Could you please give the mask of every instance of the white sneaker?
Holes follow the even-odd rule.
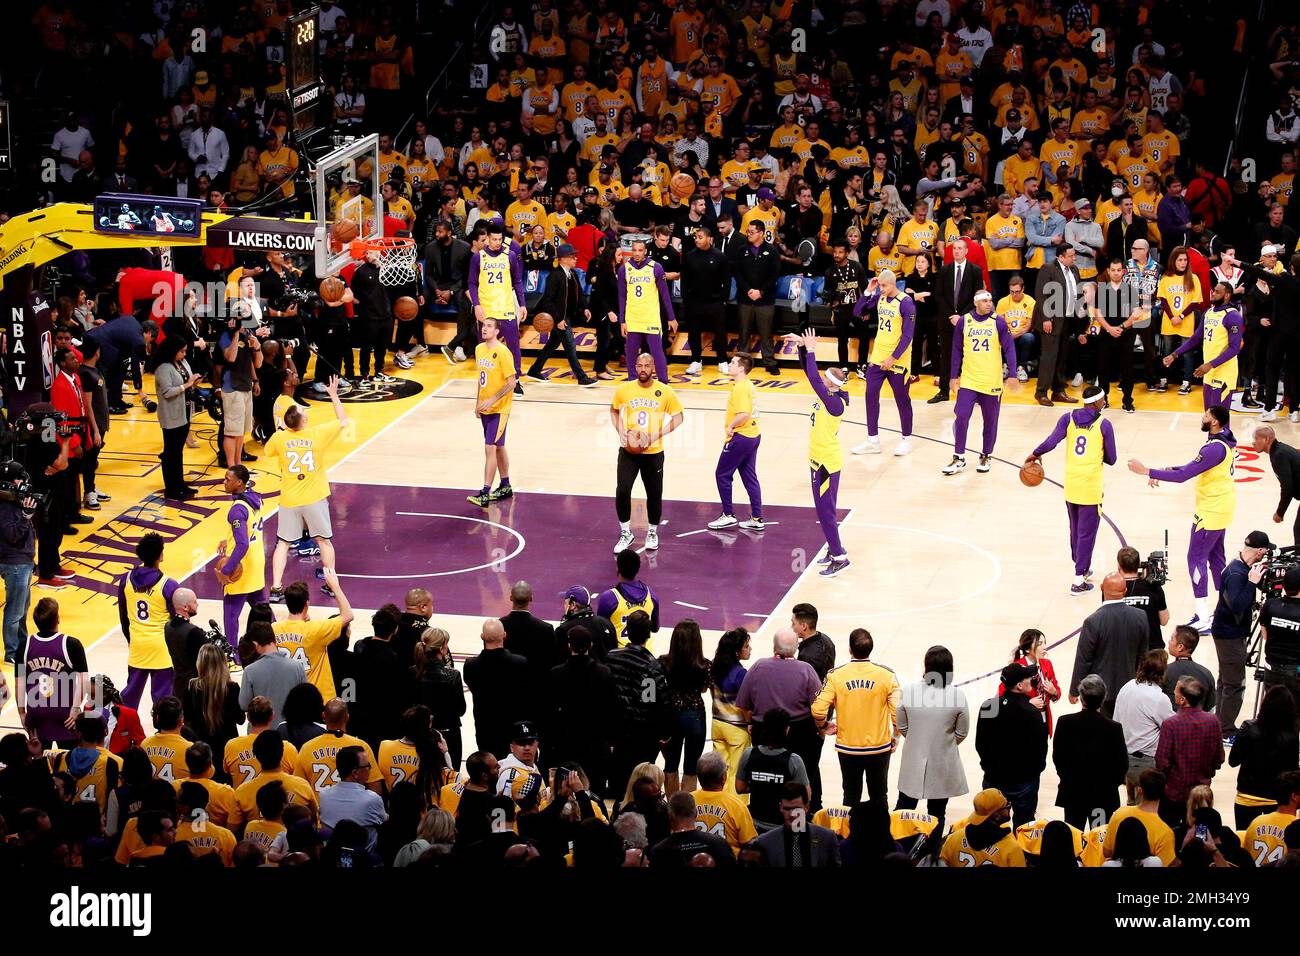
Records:
[[[1028,381],[1028,375],[1026,369],[1022,366],[1017,368],[1017,380],[1022,383]]]
[[[457,347],[453,354],[456,362],[463,362],[467,360],[466,354],[462,347]]]
[[[855,369],[854,373],[858,378],[864,381],[866,380],[866,372],[864,366],[859,366]]]
[[[686,371],[686,374],[691,376],[700,375],[703,369],[702,363],[698,362],[691,362]]]
[[[1083,377],[1081,373],[1076,373],[1073,378],[1071,383],[1073,387],[1080,387],[1083,383]]]
[[[1289,421],[1292,423],[1300,423],[1300,411],[1292,411],[1289,416]]]
[[[981,455],[976,470],[980,473],[988,473],[991,469],[991,456]]]
[[[730,368],[729,363],[719,363],[718,368],[719,372],[724,375],[730,375]]]
[[[881,454],[881,448],[879,438],[875,436],[869,436],[864,442],[852,448],[852,453],[856,455],[869,454]]]
[[[1277,412],[1271,409],[1268,409],[1261,413],[1259,420],[1262,422],[1271,422],[1277,420]]]
[[[633,533],[629,530],[627,531],[622,531],[614,548],[613,553],[618,554],[628,549],[631,545],[633,541]]]
[[[644,546],[644,550],[653,551],[659,548],[658,528],[652,527],[647,530]]]
[[[395,365],[396,364],[399,368],[405,369],[409,369],[413,367],[413,363],[405,353],[398,352],[393,355]]]
[[[738,519],[733,515],[724,514],[710,522],[707,527],[712,530],[720,530],[737,526],[739,523]]]
[[[965,469],[966,467],[966,459],[962,456],[954,455],[949,464],[943,467],[942,472],[945,475],[953,475]]]
[[[760,518],[752,517],[740,523],[741,528],[752,531],[764,531],[766,526],[764,520]]]
[[[428,351],[427,347],[422,344],[418,344],[406,353],[408,357],[413,360],[427,353]]]
[[[913,449],[909,437],[903,437],[896,446],[894,451],[894,455],[900,457],[909,455]]]

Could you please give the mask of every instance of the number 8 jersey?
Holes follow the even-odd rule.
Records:
[[[283,507],[300,507],[314,503],[328,497],[330,490],[322,452],[341,434],[343,424],[337,420],[295,431],[283,430],[276,432],[264,445],[266,453],[278,460],[282,481],[279,504]]]

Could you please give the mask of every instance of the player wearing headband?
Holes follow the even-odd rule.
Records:
[[[821,576],[833,576],[848,567],[850,563],[839,536],[837,513],[837,500],[843,452],[837,432],[848,405],[847,374],[843,369],[830,368],[823,374],[818,371],[815,357],[816,335],[810,329],[801,336],[792,333],[785,338],[798,344],[800,361],[818,400],[814,403],[810,419],[811,429],[808,454],[814,506],[827,543],[827,553],[820,563],[826,564]]]
[[[1091,561],[1100,521],[1103,489],[1103,467],[1116,464],[1117,456],[1113,425],[1102,416],[1107,394],[1098,386],[1089,386],[1084,390],[1082,406],[1061,416],[1051,434],[1036,447],[1025,462],[1039,461],[1043,455],[1055,449],[1062,440],[1066,440],[1064,490],[1069,523],[1071,556],[1074,563],[1075,577],[1070,589],[1072,594],[1082,594],[1094,588],[1087,579],[1092,575]]]
[[[1195,348],[1198,344],[1202,345],[1204,361],[1193,373],[1203,381],[1203,408],[1208,409],[1215,406],[1230,407],[1231,394],[1236,387],[1238,376],[1238,357],[1242,349],[1244,324],[1241,313],[1232,303],[1233,287],[1224,281],[1211,288],[1211,305],[1200,316],[1195,334],[1185,339],[1175,352],[1163,360],[1165,367],[1171,366],[1175,358]]]
[[[915,328],[915,305],[910,297],[898,289],[895,273],[884,268],[867,286],[866,294],[857,301],[853,313],[860,319],[867,310],[875,309],[878,317],[876,338],[873,342],[865,375],[866,387],[865,397],[868,440],[852,448],[853,454],[881,454],[878,432],[881,388],[885,381],[889,382],[900,416],[902,439],[895,448],[894,455],[903,456],[911,452],[912,411],[907,382],[907,365],[903,357],[909,355]]]
[[[1156,488],[1161,480],[1181,483],[1195,477],[1195,508],[1187,555],[1197,613],[1188,624],[1204,634],[1211,628],[1211,615],[1208,603],[1208,580],[1212,577],[1217,590],[1225,564],[1224,535],[1234,516],[1236,500],[1234,464],[1237,441],[1229,429],[1229,412],[1224,406],[1214,406],[1205,411],[1200,429],[1209,435],[1194,460],[1183,466],[1160,469],[1149,468],[1136,458],[1128,462],[1129,471],[1149,477],[1149,485]]]
[[[996,439],[1002,389],[1016,387],[1016,368],[1014,339],[1004,319],[994,313],[992,295],[985,290],[974,295],[974,310],[961,317],[954,328],[952,344],[951,385],[956,392],[954,435],[955,455],[942,470],[943,475],[952,475],[966,469],[965,452],[967,432],[974,407],[979,404],[983,420],[983,444],[977,471],[988,473]]]

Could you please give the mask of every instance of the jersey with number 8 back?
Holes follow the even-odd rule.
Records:
[[[266,442],[264,451],[278,462],[282,481],[279,503],[282,507],[301,507],[327,498],[330,493],[323,452],[341,433],[345,423],[336,420],[294,431],[279,431]]]

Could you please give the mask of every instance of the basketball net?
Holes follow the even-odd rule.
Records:
[[[419,279],[415,269],[416,253],[416,243],[413,239],[384,237],[352,241],[349,251],[354,259],[363,260],[368,252],[376,252],[378,256],[379,281],[386,286],[400,286],[415,282]]]

